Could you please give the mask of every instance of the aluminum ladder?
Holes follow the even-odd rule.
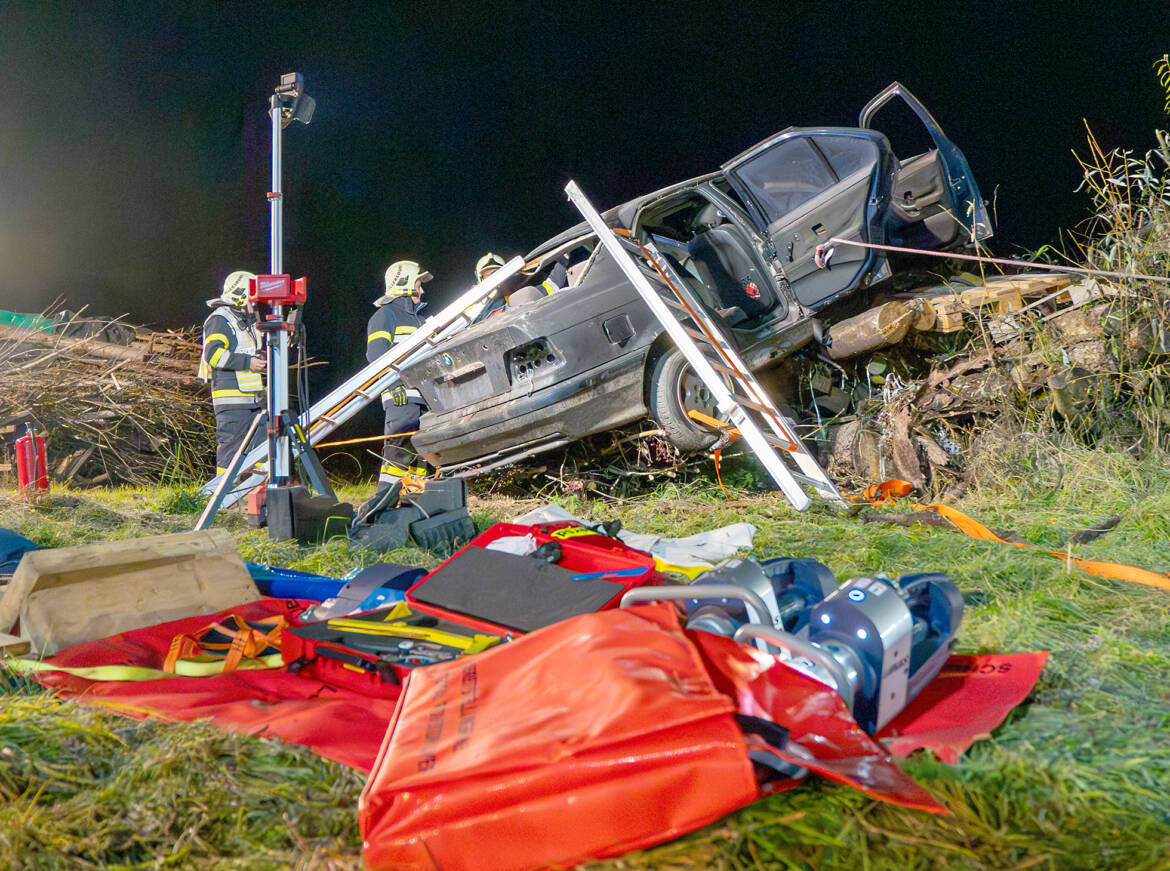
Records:
[[[796,510],[806,510],[811,502],[805,487],[809,486],[830,503],[845,505],[845,501],[835,484],[797,436],[794,425],[775,405],[709,315],[703,305],[651,242],[640,244],[629,236],[631,245],[636,245],[661,279],[662,289],[656,290],[614,230],[608,226],[573,180],[564,188],[568,196],[670,336],[675,345],[714,396],[718,410],[736,428]],[[747,412],[756,413],[767,427],[767,434]],[[736,393],[729,388],[725,377],[735,385]]]

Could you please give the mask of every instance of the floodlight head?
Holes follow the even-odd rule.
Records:
[[[302,74],[295,72],[282,75],[280,85],[275,89],[273,103],[280,106],[282,118],[282,126],[286,126],[294,120],[304,124],[309,124],[315,109],[315,100],[311,97],[304,93],[304,82]]]

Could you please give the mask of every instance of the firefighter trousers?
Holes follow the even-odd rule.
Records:
[[[262,413],[264,409],[262,405],[253,406],[228,406],[215,409],[217,457],[217,474],[224,472],[227,468],[245,437],[254,417]],[[249,446],[249,449],[263,443],[267,433],[259,426]]]
[[[379,485],[395,482],[405,476],[424,477],[427,473],[425,466],[422,462],[416,460],[415,452],[409,448],[411,434],[418,430],[421,414],[426,410],[424,405],[412,399],[403,406],[395,406],[389,401],[383,402],[384,414],[384,433],[386,437],[382,453],[383,461],[379,476]]]

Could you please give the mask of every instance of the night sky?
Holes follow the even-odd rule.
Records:
[[[319,106],[310,127],[293,126],[285,137],[285,268],[309,279],[309,350],[338,364],[317,378],[331,385],[361,361],[365,326],[386,265],[398,258],[420,259],[437,277],[429,287],[438,299],[471,286],[471,265],[486,249],[509,255],[529,249],[578,220],[561,190],[574,177],[601,208],[710,169],[771,133],[790,125],[852,125],[865,100],[896,78],[917,94],[966,154],[986,199],[995,200],[996,252],[1009,253],[1046,243],[1087,214],[1072,149],[1084,152],[1084,118],[1106,147],[1151,148],[1154,128],[1170,126],[1151,64],[1170,48],[1170,3],[879,3],[630,3],[573,7],[440,3],[389,4],[125,3],[0,2],[0,308],[38,311],[63,294],[69,305],[163,327],[201,323],[227,271],[268,267],[269,97],[282,72],[301,71]]]

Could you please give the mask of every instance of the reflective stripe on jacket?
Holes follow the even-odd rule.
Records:
[[[367,338],[366,359],[370,363],[388,352],[392,346],[417,331],[424,321],[421,311],[425,303],[414,304],[410,297],[398,297],[387,304],[376,308],[367,325]],[[417,389],[407,387],[407,397],[422,402],[421,394]],[[382,395],[384,405],[390,402],[390,390],[385,390]]]
[[[257,355],[260,344],[259,338],[254,328],[241,313],[225,305],[216,307],[203,325],[203,350],[199,367],[199,378],[211,384],[214,407],[260,405],[263,399],[264,384],[262,374],[250,370],[251,359]]]

